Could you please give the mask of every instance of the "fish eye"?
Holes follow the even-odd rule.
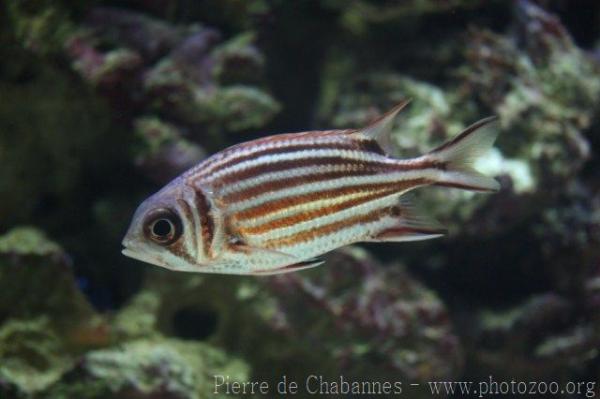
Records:
[[[169,245],[176,241],[182,235],[182,227],[180,217],[173,211],[166,208],[160,208],[151,211],[148,213],[144,222],[144,233],[147,238],[160,245]]]

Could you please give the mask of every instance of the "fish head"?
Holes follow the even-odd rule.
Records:
[[[170,184],[141,203],[135,212],[127,232],[122,242],[123,248],[122,253],[126,256],[155,265],[178,271],[198,271],[201,266],[197,260],[197,246],[194,239],[193,228],[188,202],[180,185]]]

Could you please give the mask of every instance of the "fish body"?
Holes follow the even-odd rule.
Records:
[[[139,206],[123,243],[125,255],[174,270],[215,273],[265,275],[293,271],[316,266],[322,263],[318,256],[342,246],[358,242],[377,241],[410,241],[438,237],[446,231],[438,223],[419,213],[404,194],[420,186],[435,185],[485,192],[494,192],[500,187],[493,178],[482,175],[471,168],[472,161],[493,145],[497,133],[485,127],[495,118],[484,119],[469,127],[453,139],[423,156],[404,160],[390,156],[389,136],[393,118],[408,102],[404,102],[363,129],[316,131],[269,136],[233,146],[214,155],[178,177]]]

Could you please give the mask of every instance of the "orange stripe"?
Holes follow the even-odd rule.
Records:
[[[221,187],[230,184],[235,184],[245,180],[249,180],[263,174],[277,172],[305,167],[314,167],[339,165],[340,166],[355,166],[365,171],[391,172],[408,171],[431,168],[445,170],[446,166],[445,163],[429,160],[424,160],[408,164],[397,164],[378,161],[369,161],[347,158],[342,155],[318,158],[305,158],[281,161],[266,162],[241,170],[227,174],[214,183],[215,187]],[[346,176],[358,175],[358,171],[346,172]]]
[[[196,260],[187,251],[185,247],[185,240],[182,234],[182,237],[174,243],[167,247],[167,250],[171,252],[174,255],[185,259],[189,263],[195,264]],[[186,218],[191,225],[192,242],[194,246],[197,245],[197,235],[196,231],[195,222],[193,216],[192,210],[189,205],[186,201],[182,199],[178,199],[177,201],[185,215],[181,215]]]
[[[376,174],[383,171],[375,168],[370,169],[366,168],[364,170],[352,171],[347,170],[318,174],[304,175],[292,177],[285,179],[265,182],[252,187],[225,195],[222,199],[227,203],[231,203],[246,200],[268,192],[272,192],[305,184],[337,179],[350,176],[367,176]],[[352,165],[346,165],[349,167]]]
[[[243,162],[256,159],[262,156],[273,155],[277,155],[294,152],[326,149],[350,151],[363,151],[383,155],[382,150],[374,140],[366,140],[362,141],[349,139],[340,140],[335,142],[314,143],[291,143],[284,147],[272,147],[263,149],[244,155],[240,155],[227,161],[218,167],[222,170],[232,166],[237,165]]]
[[[167,250],[172,254],[177,257],[181,258],[185,260],[190,264],[197,264],[197,260],[192,257],[185,249],[184,245],[183,240],[178,240],[172,244],[167,247]]]
[[[361,197],[345,201],[331,206],[318,209],[280,218],[258,226],[244,228],[240,228],[240,233],[245,235],[252,234],[263,234],[275,229],[280,228],[289,227],[302,222],[328,215],[360,205],[392,194],[396,192],[396,188],[391,190],[383,190]]]
[[[255,206],[239,212],[233,216],[239,221],[252,219],[270,214],[294,206],[303,205],[312,202],[324,199],[330,199],[346,195],[362,193],[369,194],[375,191],[387,190],[394,191],[400,191],[424,184],[429,183],[423,179],[415,179],[411,180],[396,182],[378,183],[355,186],[348,186],[303,194],[295,196],[278,199]]]
[[[235,184],[245,180],[250,180],[256,177],[264,174],[305,167],[313,167],[317,168],[323,166],[344,165],[361,167],[365,169],[374,168],[378,168],[383,171],[392,169],[393,165],[378,161],[366,161],[358,159],[345,158],[341,155],[337,156],[295,159],[280,161],[264,162],[251,167],[227,174],[216,181],[214,186],[219,187],[230,184]]]
[[[302,232],[297,233],[280,238],[268,240],[263,244],[267,248],[278,248],[295,245],[312,240],[314,240],[334,233],[354,225],[368,223],[378,221],[384,216],[389,213],[389,207],[385,207],[363,215],[356,216],[346,219],[313,229],[309,229]]]
[[[218,166],[218,170],[237,164],[241,162],[264,154],[263,151],[270,153],[280,153],[288,148],[311,145],[311,149],[320,148],[321,146],[330,145],[336,143],[315,143],[311,144],[310,141],[322,137],[338,134],[342,139],[349,130],[329,130],[327,131],[313,131],[294,133],[288,133],[269,136],[238,144],[228,148],[206,160],[203,166],[203,170],[216,171],[212,167],[217,163],[230,156],[235,156],[223,164]],[[259,147],[267,144],[287,141],[288,146],[281,148],[268,148],[246,155],[240,155],[235,158],[236,153],[245,151],[254,147]],[[203,177],[207,174],[203,172],[196,177],[192,177],[192,182],[199,178]],[[352,143],[352,140],[345,140],[344,143]],[[365,145],[366,149],[370,145]]]
[[[201,190],[195,190],[196,194],[195,198],[196,206],[200,220],[200,225],[199,227],[201,231],[203,242],[204,252],[206,256],[210,258],[212,255],[212,244],[214,237],[214,231],[215,227],[213,218],[210,212],[211,210],[211,204]]]

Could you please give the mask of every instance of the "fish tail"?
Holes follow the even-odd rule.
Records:
[[[473,168],[473,162],[491,148],[498,134],[498,129],[491,129],[490,124],[498,118],[493,116],[481,120],[464,129],[459,135],[428,153],[423,157],[428,161],[434,163],[438,169],[443,170],[442,177],[434,184],[439,186],[452,187],[483,192],[494,192],[499,190],[500,185],[494,178],[481,174]]]

